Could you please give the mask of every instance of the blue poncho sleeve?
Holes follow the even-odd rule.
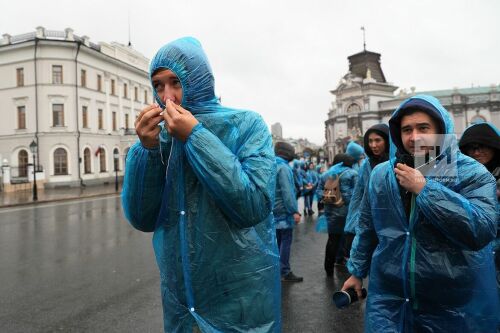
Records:
[[[355,187],[350,201],[348,213],[344,230],[345,232],[354,234],[360,212],[360,207],[367,183],[369,179],[369,175],[371,170],[370,164],[368,159],[365,160],[360,169],[358,175],[358,179]]]
[[[162,194],[165,182],[166,160],[170,151],[171,139],[164,128],[160,134],[160,139],[162,143],[159,147],[151,149],[144,148],[138,140],[129,150],[126,161],[126,166],[122,194],[122,204],[126,218],[131,224],[135,228],[141,231],[150,232],[154,231],[156,220],[161,206]],[[160,146],[162,150],[160,153]],[[162,164],[162,157],[164,160]]]
[[[497,225],[496,196],[496,187],[494,179],[490,173],[484,172],[466,184],[462,183],[460,193],[455,192],[435,181],[428,179],[423,189],[416,198],[416,202],[422,213],[430,221],[450,240],[462,248],[474,251],[478,251],[487,245],[495,238]],[[474,163],[471,167],[478,167]]]
[[[370,267],[372,254],[378,243],[378,239],[373,225],[370,202],[370,185],[369,182],[362,198],[359,209],[359,213],[358,224],[355,230],[356,235],[353,241],[349,260],[347,264],[348,269],[351,274],[359,278],[365,278],[368,274]]]
[[[210,193],[221,209],[241,228],[250,227],[255,225],[262,221],[271,213],[274,193],[268,191],[268,179],[275,179],[276,166],[274,154],[270,135],[264,122],[260,116],[254,115],[253,123],[249,124],[245,141],[239,149],[236,155],[220,141],[221,140],[206,128],[199,124],[194,128],[185,145],[185,150],[187,158],[198,179]]]
[[[281,189],[281,193],[284,207],[286,211],[287,215],[292,215],[298,211],[298,207],[295,192],[293,180],[293,175],[291,170],[287,167],[283,167],[278,169],[277,184],[277,188],[279,183]]]
[[[353,195],[353,191],[357,183],[358,179],[358,172],[355,170],[349,168],[341,175],[340,186],[341,193],[346,206],[348,207],[350,204]]]

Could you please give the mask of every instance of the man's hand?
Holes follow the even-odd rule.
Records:
[[[293,217],[296,224],[298,224],[299,223],[301,218],[301,214],[299,213],[294,213]]]
[[[356,292],[359,300],[363,298],[362,293],[362,289],[363,281],[352,274],[344,283],[341,290],[344,291],[350,288],[353,288]]]
[[[426,180],[420,171],[412,168],[402,163],[398,163],[395,169],[396,177],[400,185],[408,191],[418,195],[422,190],[426,184]]]
[[[168,100],[166,102],[166,108],[163,114],[166,124],[166,128],[168,132],[171,136],[184,142],[185,142],[191,133],[193,128],[199,123],[198,121],[191,113],[180,106],[175,104],[172,101]]]
[[[159,114],[163,111],[158,104],[154,103],[144,108],[139,115],[135,123],[135,128],[136,132],[140,139],[141,143],[144,147],[149,149],[157,147],[159,144],[159,140],[158,136],[161,130],[158,124],[163,120],[163,116]]]

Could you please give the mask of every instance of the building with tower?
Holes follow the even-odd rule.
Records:
[[[398,87],[387,81],[381,66],[381,54],[365,50],[348,57],[349,71],[340,80],[336,88],[331,91],[334,98],[328,113],[328,118],[325,122],[326,153],[330,162],[335,155],[344,151],[349,141],[354,140],[362,144],[362,137],[365,131],[374,124],[383,122],[387,123],[394,110],[407,98],[416,94],[427,94],[436,97],[449,112],[454,121],[456,134],[460,136],[466,127],[473,123],[485,121],[492,122],[495,126],[500,127],[500,85],[493,85],[486,87],[476,87],[461,89],[455,88],[447,90],[417,92],[413,87],[410,92],[402,90],[395,94]]]

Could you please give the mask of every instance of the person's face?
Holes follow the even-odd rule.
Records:
[[[309,170],[314,170],[314,166],[311,162],[311,164],[309,164]]]
[[[491,148],[480,144],[471,144],[466,146],[465,152],[467,155],[473,158],[477,161],[482,164],[486,164],[492,160],[495,154],[495,150]]]
[[[152,82],[153,86],[161,101],[165,103],[168,98],[175,104],[180,105],[182,98],[183,93],[182,88],[180,81],[176,75],[172,71],[165,69],[160,69],[154,73],[152,77]]]
[[[402,117],[401,122],[401,139],[405,150],[414,156],[422,156],[431,150],[433,150],[437,139],[436,135],[437,134],[437,125],[433,119],[427,114],[424,112],[419,111]]]
[[[378,157],[382,155],[385,151],[386,146],[385,141],[382,136],[379,135],[375,133],[370,133],[368,140],[369,147],[373,154]]]

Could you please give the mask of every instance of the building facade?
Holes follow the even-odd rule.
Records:
[[[402,90],[397,94],[393,93],[399,88],[387,81],[381,67],[380,54],[365,50],[349,57],[349,72],[342,77],[337,87],[330,92],[335,96],[328,114],[328,118],[325,122],[326,149],[329,161],[337,154],[345,151],[347,143],[352,140],[362,142],[362,136],[367,129],[377,123],[387,123],[394,110],[406,99],[416,94],[427,94],[436,97],[449,112],[455,124],[455,130],[458,137],[463,133],[464,129],[472,123],[486,121],[500,128],[500,86],[494,85],[487,87],[477,87],[461,89],[456,88],[448,90],[417,92],[413,87],[410,92]]]
[[[9,167],[9,183],[14,184],[30,178],[29,166],[34,162],[29,146],[32,141],[36,143],[37,180],[47,187],[87,185],[114,181],[116,169],[119,175],[123,174],[125,158],[129,148],[137,139],[134,128],[134,121],[145,105],[151,103],[153,98],[148,76],[148,59],[130,47],[115,43],[92,43],[87,36],[79,37],[69,28],[64,31],[50,31],[38,26],[35,32],[17,36],[4,35],[0,43],[0,108],[0,158],[3,172]]]
[[[274,139],[278,140],[283,138],[283,134],[282,127],[281,123],[278,122],[271,125],[271,132],[273,139]]]

